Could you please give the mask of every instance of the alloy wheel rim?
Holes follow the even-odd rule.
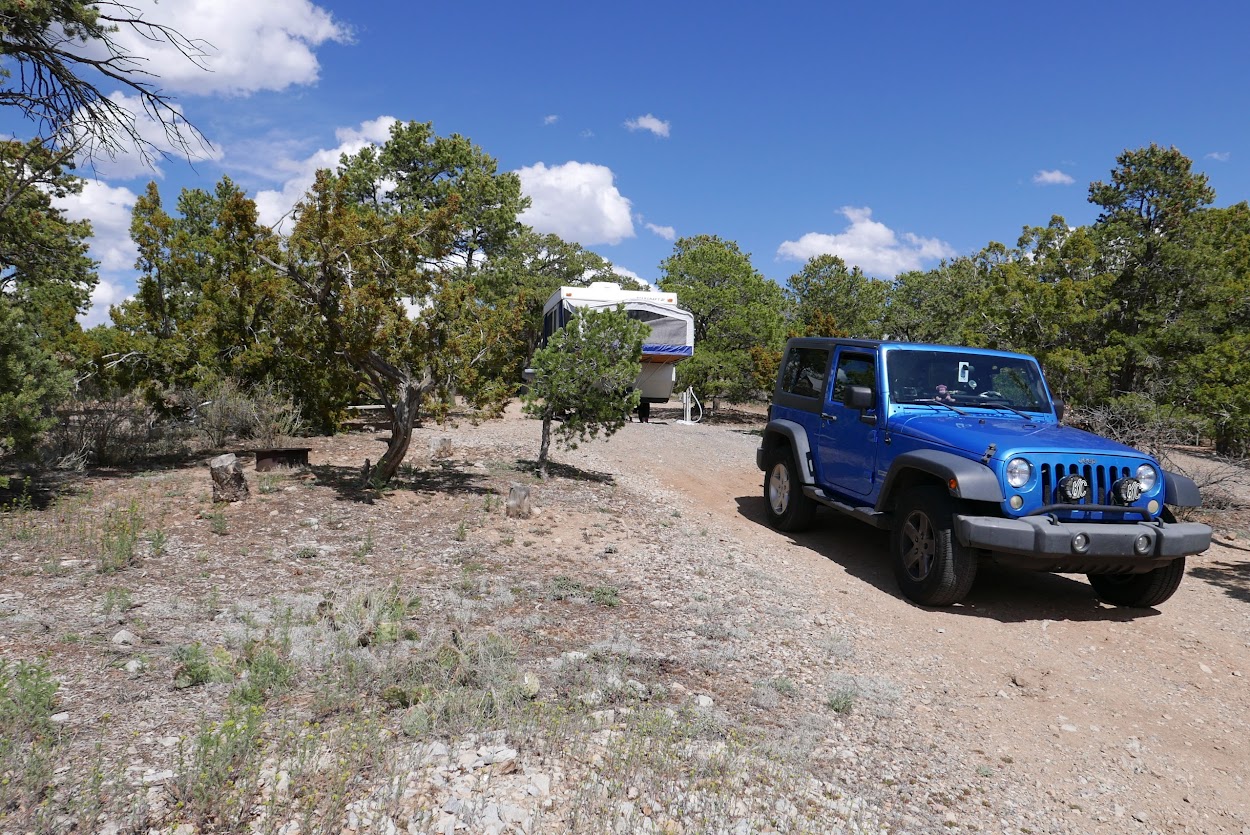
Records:
[[[788,470],[782,464],[778,464],[772,470],[769,481],[769,499],[773,512],[777,515],[783,515],[788,507],[791,487]]]
[[[907,517],[903,529],[904,544],[903,555],[904,568],[911,579],[917,581],[923,581],[929,574],[932,568],[936,546],[936,540],[931,521],[927,515],[920,511],[914,511]]]

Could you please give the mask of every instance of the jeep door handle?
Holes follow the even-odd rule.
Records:
[[[824,413],[822,412],[821,417],[822,421],[829,421],[836,422],[837,420],[837,416]]]

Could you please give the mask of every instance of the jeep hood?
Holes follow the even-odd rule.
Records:
[[[1004,460],[1015,455],[1029,453],[1104,454],[1149,459],[1144,453],[1122,444],[1075,428],[1054,424],[1027,421],[1014,416],[988,416],[983,413],[970,413],[966,415],[923,413],[896,415],[890,419],[888,432],[916,438],[928,445],[951,448],[977,456],[983,455],[991,442],[997,446],[993,457]]]

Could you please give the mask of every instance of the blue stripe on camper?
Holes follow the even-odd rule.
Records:
[[[643,344],[642,349],[642,355],[645,360],[656,362],[674,362],[693,356],[693,346],[681,345],[655,344]]]

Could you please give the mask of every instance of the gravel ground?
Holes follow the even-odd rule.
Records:
[[[146,792],[151,827],[185,833],[169,801],[181,743],[204,718],[220,717],[228,683],[177,688],[176,648],[195,642],[232,649],[263,628],[281,605],[303,613],[389,583],[422,598],[419,628],[496,629],[509,637],[541,696],[580,705],[592,730],[575,747],[548,729],[488,728],[466,735],[405,737],[400,712],[390,715],[387,775],[399,775],[399,792],[358,784],[334,825],[262,818],[262,831],[412,831],[416,832],[717,831],[1087,833],[1250,833],[1244,778],[1250,662],[1250,530],[1222,523],[1219,546],[1193,560],[1179,594],[1157,610],[1121,611],[1098,604],[1083,578],[1019,573],[987,566],[966,603],[943,610],[920,609],[900,599],[885,561],[885,535],[822,510],[816,530],[792,537],[766,527],[754,454],[761,415],[741,411],[698,426],[679,426],[672,411],[656,410],[651,424],[629,424],[611,439],[555,453],[554,478],[537,483],[516,463],[535,457],[539,424],[512,413],[501,422],[419,429],[401,486],[367,503],[350,486],[365,457],[377,457],[382,434],[310,439],[312,472],[266,477],[249,472],[254,494],[235,506],[213,507],[203,463],[141,473],[92,474],[49,510],[0,528],[0,650],[6,659],[44,659],[61,682],[59,719],[72,743],[69,758],[104,757]],[[116,574],[101,573],[96,551],[74,555],[75,532],[137,506],[163,546]],[[680,763],[654,763],[630,748],[638,718],[657,710],[710,731],[690,737]],[[536,517],[506,518],[501,499],[516,482],[530,483]],[[294,791],[277,758],[261,774],[263,799]],[[709,762],[728,762],[714,791],[702,772]],[[590,665],[603,656],[615,659],[615,674]],[[666,783],[644,772],[675,767]],[[297,713],[309,708],[292,695],[284,705]]]

